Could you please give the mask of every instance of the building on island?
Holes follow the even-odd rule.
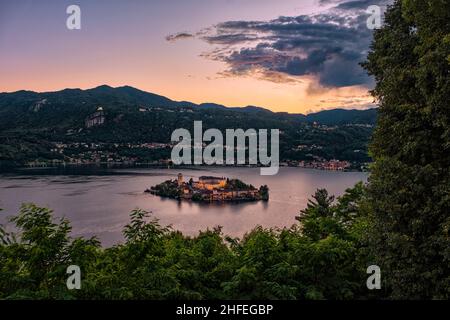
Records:
[[[168,180],[156,186],[151,187],[151,189],[147,189],[147,192],[158,195],[180,199],[186,199],[196,201],[248,201],[267,200],[268,198],[264,192],[256,188],[252,185],[248,185],[237,179],[230,179],[223,177],[203,176],[195,181],[191,178],[187,183],[183,176],[180,172],[175,180]]]
[[[259,190],[255,188],[252,189],[250,188],[243,190],[237,190],[230,188],[227,178],[223,177],[205,176],[201,176],[197,181],[193,182],[192,187],[186,191],[186,187],[183,193],[185,196],[189,197],[189,195],[196,194],[204,200],[215,201],[223,201],[228,200],[258,198],[259,196]]]
[[[182,186],[184,181],[183,176],[180,172],[178,175],[177,182],[178,182],[178,186]]]
[[[227,184],[227,182],[226,178],[222,177],[205,176],[201,176],[198,181],[194,183],[195,188],[199,189],[212,190],[216,189],[225,188]]]

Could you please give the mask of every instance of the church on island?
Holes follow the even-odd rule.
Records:
[[[201,176],[195,182],[192,178],[185,182],[183,175],[179,172],[177,180],[168,180],[158,185],[151,187],[147,192],[160,196],[181,199],[196,201],[249,201],[268,200],[268,186],[262,186],[258,189],[251,185],[246,184],[238,179],[231,179],[223,177],[205,176]]]

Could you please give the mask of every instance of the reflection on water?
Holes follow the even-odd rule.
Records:
[[[111,169],[101,170],[97,169],[69,171],[27,171],[17,174],[0,175],[0,209],[0,223],[6,223],[7,217],[17,213],[21,203],[31,202],[52,208],[57,216],[67,217],[73,225],[73,236],[88,236],[97,235],[106,247],[123,240],[121,230],[129,220],[129,212],[136,207],[152,212],[154,216],[160,219],[162,225],[169,225],[191,236],[201,230],[219,225],[223,226],[223,232],[229,235],[241,237],[244,233],[259,225],[267,227],[284,227],[296,223],[294,218],[306,205],[308,199],[317,188],[327,188],[331,194],[339,195],[359,181],[366,181],[367,173],[322,171],[296,168],[281,168],[277,176],[259,176],[259,168],[204,168],[200,170],[136,169]],[[181,170],[186,180],[204,175],[214,175],[240,179],[256,186],[267,184],[270,190],[270,202],[221,203],[196,203],[174,200],[143,193],[146,188],[166,180],[175,178]]]

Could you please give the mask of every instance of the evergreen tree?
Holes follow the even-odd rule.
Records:
[[[332,205],[334,200],[334,196],[329,196],[327,190],[323,189],[318,189],[313,196],[313,199],[308,200],[307,208],[301,210],[300,215],[296,218],[300,223],[300,227],[304,235],[314,240],[324,239],[329,235],[336,232],[341,228],[336,219],[334,219],[334,208]]]
[[[392,298],[414,299],[425,298],[450,298],[450,243],[449,239],[450,217],[449,212],[450,161],[449,142],[450,90],[450,1],[398,0],[387,10],[384,26],[375,32],[374,39],[365,67],[376,79],[376,86],[372,93],[379,104],[379,118],[370,151],[375,162],[371,170],[368,191],[372,213],[371,240],[376,265],[381,266],[382,276]]]

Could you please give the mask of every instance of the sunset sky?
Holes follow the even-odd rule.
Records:
[[[9,92],[23,89],[37,91],[54,91],[66,88],[90,88],[103,84],[114,86],[130,85],[143,90],[163,95],[175,100],[185,100],[197,103],[213,102],[231,106],[255,105],[278,111],[301,113],[328,108],[366,108],[372,106],[373,99],[367,93],[374,83],[358,65],[366,56],[373,32],[366,27],[368,15],[365,11],[370,4],[385,6],[387,0],[340,1],[336,0],[152,0],[38,0],[0,0],[0,92]],[[66,8],[73,3],[81,7],[81,30],[69,30],[66,26]]]

